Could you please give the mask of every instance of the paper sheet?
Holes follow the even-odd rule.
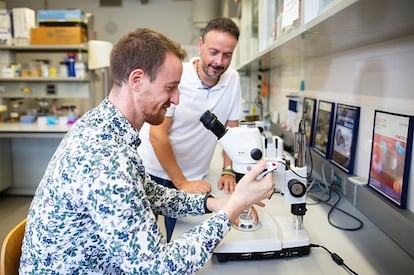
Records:
[[[293,24],[294,21],[299,18],[299,0],[284,0],[283,13],[282,21],[282,25],[281,27],[283,28]]]

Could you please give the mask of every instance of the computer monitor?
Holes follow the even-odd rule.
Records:
[[[307,144],[308,146],[312,146],[313,144],[313,135],[315,124],[316,105],[317,101],[316,99],[312,98],[305,97],[303,103],[303,107],[302,118],[304,125]]]
[[[331,134],[333,122],[334,114],[334,107],[335,103],[323,100],[319,100],[318,105],[316,116],[315,127],[315,131],[313,137],[313,149],[324,158],[329,158],[332,140],[332,134]]]
[[[413,116],[393,113],[375,110],[373,134],[372,143],[370,165],[370,170],[368,182],[368,186],[372,188],[402,208],[406,208],[407,192],[409,178],[413,137]]]
[[[337,103],[336,107],[333,134],[334,132],[331,158],[331,162],[344,171],[349,174],[353,173],[355,153],[359,123],[360,107],[348,105]]]

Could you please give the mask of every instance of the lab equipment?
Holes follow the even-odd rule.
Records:
[[[278,150],[268,151],[264,150],[264,144],[266,140],[254,123],[241,123],[239,127],[225,127],[214,114],[207,110],[199,119],[206,128],[216,135],[219,143],[232,160],[233,164],[233,170],[238,173],[245,174],[261,159],[265,159],[267,163],[266,170],[274,172],[274,180],[280,184],[280,191],[286,203],[290,204],[292,217],[276,216],[263,210],[259,210],[260,224],[256,230],[231,230],[213,252],[221,263],[230,260],[246,260],[300,256],[308,255],[310,251],[309,237],[303,225],[303,219],[306,212],[306,184],[307,170],[305,164],[305,152],[306,138],[302,123],[295,135],[294,157],[290,158],[279,155]]]

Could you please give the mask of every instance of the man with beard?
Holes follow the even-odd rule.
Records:
[[[172,106],[168,110],[164,122],[159,125],[144,124],[141,133],[141,138],[150,140],[139,147],[139,152],[143,159],[146,170],[156,182],[165,186],[193,193],[200,193],[205,194],[211,192],[211,185],[203,179],[209,171],[210,163],[217,143],[215,135],[208,134],[199,119],[206,110],[213,112],[224,125],[231,127],[237,126],[241,115],[241,96],[240,77],[236,70],[229,68],[239,36],[239,30],[237,26],[231,19],[219,17],[212,20],[206,25],[198,42],[199,56],[183,64],[183,73],[179,87],[180,93],[180,103]],[[226,194],[232,194],[236,182],[230,158],[224,153],[223,172],[217,184],[219,189],[223,189]],[[176,222],[175,218],[165,216],[165,222],[168,242],[170,239]]]
[[[110,70],[112,78],[112,85],[109,95],[99,105],[82,116],[70,129],[56,150],[37,189],[28,214],[21,254],[19,274],[192,274],[198,271],[211,257],[215,248],[228,232],[242,211],[250,205],[267,198],[273,193],[273,180],[270,174],[259,182],[256,178],[265,167],[265,161],[259,162],[238,184],[231,196],[224,198],[214,198],[201,194],[194,194],[165,187],[155,183],[146,173],[137,150],[141,143],[139,132],[144,122],[155,124],[162,123],[170,103],[177,104],[179,100],[178,85],[181,77],[184,52],[178,44],[158,32],[143,27],[128,34],[115,44],[110,56]],[[154,214],[173,215],[180,217],[191,215],[202,215],[211,211],[218,212],[172,242],[167,243],[159,228]]]

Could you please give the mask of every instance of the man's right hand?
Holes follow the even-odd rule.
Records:
[[[200,180],[188,181],[187,180],[185,181],[177,186],[177,185],[175,186],[179,189],[185,191],[189,193],[204,194],[210,193],[211,191],[211,187],[210,183],[204,180]]]
[[[274,187],[273,176],[271,172],[265,176],[259,181],[257,177],[266,167],[266,162],[263,160],[261,160],[246,174],[243,177],[237,184],[234,192],[228,199],[225,205],[221,208],[227,215],[232,223],[235,223],[241,212],[245,209],[249,207],[254,204],[261,206],[265,205],[260,201],[267,198],[269,198],[274,191]]]

